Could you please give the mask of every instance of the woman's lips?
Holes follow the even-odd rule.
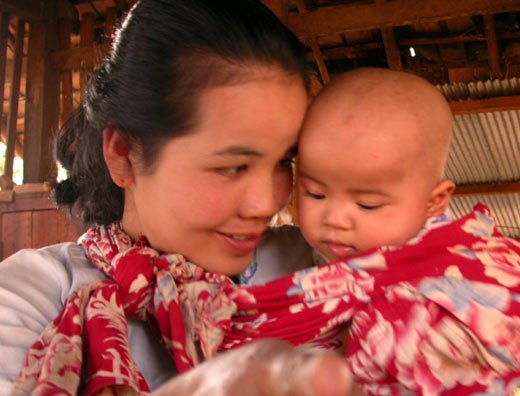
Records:
[[[255,233],[253,234],[238,234],[218,233],[222,240],[234,249],[245,253],[249,253],[256,249],[260,242],[262,234]]]

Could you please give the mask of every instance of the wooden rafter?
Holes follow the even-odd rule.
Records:
[[[450,102],[449,104],[453,114],[457,115],[464,114],[469,114],[489,112],[509,111],[520,110],[520,95],[518,96],[508,96],[491,98],[479,100],[474,99],[474,100],[455,102]]]
[[[454,191],[454,195],[461,196],[482,195],[503,194],[507,194],[520,193],[520,182],[512,182],[508,183],[486,183],[470,185],[458,185]]]
[[[42,10],[40,1],[24,0],[0,0],[0,13],[8,13],[26,20],[42,20]]]
[[[285,24],[287,24],[288,18],[288,0],[262,0],[263,3],[272,10],[274,14]]]
[[[327,67],[325,63],[321,52],[320,47],[316,38],[311,38],[311,47],[314,59],[318,67],[319,72],[324,86],[330,82],[330,78]]]
[[[396,42],[395,36],[393,28],[382,28],[381,31],[382,36],[386,55],[388,66],[391,70],[395,70],[402,71],[403,69],[399,48]]]
[[[389,69],[401,71],[403,68],[399,48],[397,44],[393,27],[385,27],[381,29],[381,35],[383,40],[386,56],[387,62]],[[387,0],[376,0],[374,4],[379,4],[383,5]]]
[[[481,15],[520,10],[520,0],[466,0],[462,1],[444,0],[397,0],[375,4],[340,5],[320,8],[303,14],[290,14],[288,18],[288,26],[300,37],[309,37],[321,35],[329,35],[358,30],[381,29],[387,27],[408,25],[418,22],[431,22],[464,16]]]
[[[484,23],[486,35],[487,46],[489,67],[493,78],[500,78],[502,75],[500,63],[497,36],[494,17],[493,15],[484,15]]]

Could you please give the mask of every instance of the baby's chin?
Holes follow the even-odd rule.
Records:
[[[352,249],[349,253],[337,255],[330,252],[323,252],[316,250],[314,256],[314,260],[315,264],[320,265],[333,262],[341,261],[345,261],[352,257],[358,255],[359,251]]]

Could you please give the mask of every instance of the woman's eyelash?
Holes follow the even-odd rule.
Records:
[[[218,172],[224,175],[230,176],[234,176],[239,174],[247,170],[247,165],[242,165],[238,166],[221,168],[216,169]]]
[[[291,158],[282,159],[280,162],[280,166],[286,168],[292,168],[292,167],[295,163],[295,157],[291,157]]]

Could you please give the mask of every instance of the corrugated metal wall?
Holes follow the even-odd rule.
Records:
[[[506,111],[455,115],[454,135],[447,166],[447,177],[459,185],[469,184],[515,182],[520,181],[520,110]],[[466,196],[455,196],[451,206],[456,217],[462,216],[470,211],[477,202],[481,202],[490,207],[496,218],[500,229],[504,234],[520,239],[520,194],[516,193]],[[471,83],[446,85],[438,87],[450,101],[457,101],[475,99],[484,99],[502,96],[520,95],[520,78]]]

